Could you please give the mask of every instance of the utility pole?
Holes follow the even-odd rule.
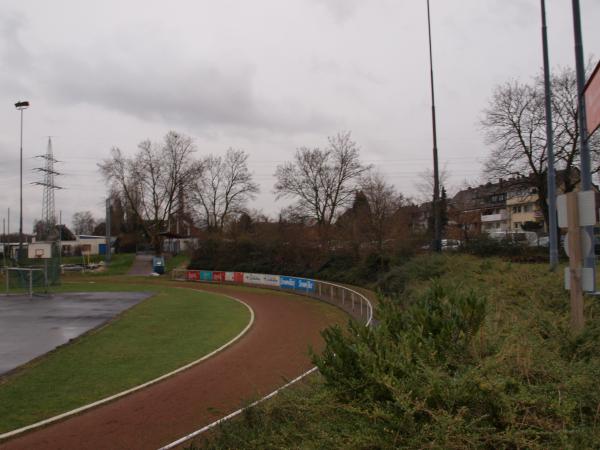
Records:
[[[58,241],[59,243],[58,248],[58,258],[59,270],[61,269],[62,257],[62,229],[63,231],[62,222],[62,210],[60,210],[59,213],[59,232]]]
[[[553,142],[554,138],[552,117],[551,98],[550,70],[548,48],[545,0],[541,0],[542,30],[543,56],[544,76],[545,98],[545,108],[547,151],[547,179],[549,218],[548,228],[549,234],[549,252],[550,270],[554,272],[558,264],[558,247],[556,205],[556,187],[554,161],[554,149]]]
[[[3,244],[3,265],[5,270],[7,266],[6,261],[6,253],[7,247],[6,243],[7,239],[6,230],[6,220],[7,219],[3,218],[3,240],[2,238]]]
[[[581,191],[588,191],[592,189],[590,152],[588,140],[586,109],[584,93],[585,85],[585,69],[583,51],[580,7],[579,0],[572,0],[574,31],[576,69],[578,96],[578,113],[580,144],[580,155],[581,163],[580,167],[581,179]],[[583,256],[583,266],[591,271],[594,287],[595,285],[595,262],[594,245],[592,245],[589,252]],[[593,225],[584,227],[585,233],[590,237],[590,242],[594,243]]]
[[[438,163],[437,130],[435,104],[434,84],[432,46],[430,10],[430,2],[427,0],[427,12],[428,26],[429,48],[430,72],[432,108],[433,153],[434,177],[433,207],[434,223],[434,237],[432,245],[434,251],[439,252],[441,251],[441,222],[440,199],[439,172]]]
[[[110,198],[106,198],[106,217],[105,221],[106,241],[106,248],[105,261],[107,265],[111,263],[111,223]]]

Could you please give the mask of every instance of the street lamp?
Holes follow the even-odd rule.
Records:
[[[29,107],[29,101],[20,101],[15,104],[15,108],[20,111],[21,120],[20,123],[20,211],[19,234],[19,253],[18,257],[20,261],[22,257],[23,237],[23,111]]]

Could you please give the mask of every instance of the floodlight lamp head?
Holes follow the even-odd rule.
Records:
[[[15,104],[15,108],[18,110],[23,110],[28,108],[29,106],[29,101],[20,101],[16,103]]]

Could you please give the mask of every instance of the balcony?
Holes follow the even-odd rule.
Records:
[[[504,210],[499,213],[495,214],[488,214],[486,215],[482,214],[481,217],[481,221],[482,223],[491,222],[506,221],[508,219],[508,215],[507,211]]]

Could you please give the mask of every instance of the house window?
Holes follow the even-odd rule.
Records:
[[[515,222],[514,225],[514,229],[519,229],[521,224],[519,223],[521,222]]]
[[[512,211],[514,213],[521,213],[521,206],[513,206]]]
[[[530,204],[528,204],[523,206],[523,212],[531,212],[532,208],[532,205]]]

